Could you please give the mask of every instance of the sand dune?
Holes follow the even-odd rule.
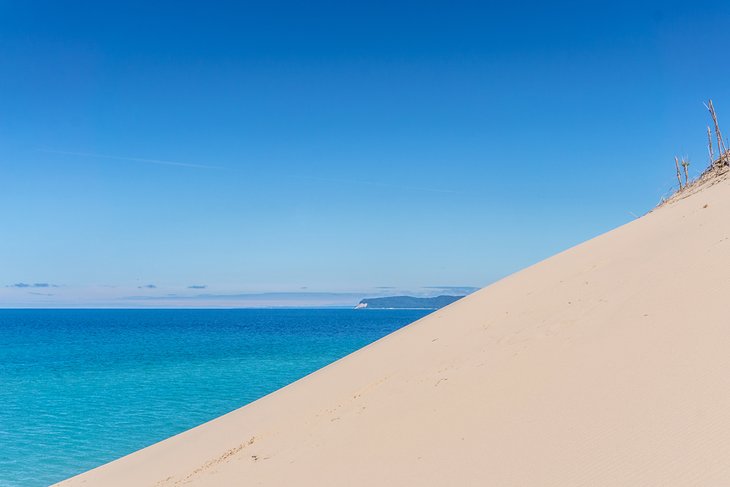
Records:
[[[730,485],[730,181],[723,181],[504,279],[254,403],[204,425],[59,484],[65,486],[194,486],[265,485],[356,486],[360,485],[643,486]]]

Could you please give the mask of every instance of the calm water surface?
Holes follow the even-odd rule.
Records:
[[[423,310],[374,310],[293,309],[243,310],[0,310],[0,486],[41,486],[56,482],[146,446],[242,406],[428,314]]]

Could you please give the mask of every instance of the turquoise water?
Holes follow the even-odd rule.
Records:
[[[192,427],[244,405],[331,362],[427,314],[417,310],[335,310],[290,309],[244,310],[0,310],[0,486],[43,486],[77,474]]]

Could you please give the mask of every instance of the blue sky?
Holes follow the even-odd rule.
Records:
[[[718,2],[617,2],[237,2],[0,2],[0,306],[164,306],[257,304],[258,293],[281,297],[280,303],[347,304],[358,296],[397,293],[433,294],[455,287],[480,287],[649,211],[674,184],[673,155],[689,155],[695,174],[706,166],[704,100],[712,96],[722,121],[730,121],[730,97],[727,92],[730,4]]]

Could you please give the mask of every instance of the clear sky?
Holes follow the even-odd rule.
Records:
[[[549,2],[153,2],[0,1],[0,306],[230,305],[261,302],[248,294],[262,293],[279,303],[347,304],[358,296],[406,292],[424,294],[482,286],[627,221],[651,209],[674,183],[673,155],[689,155],[694,174],[706,166],[704,101],[711,96],[730,135],[729,3],[673,1]]]

